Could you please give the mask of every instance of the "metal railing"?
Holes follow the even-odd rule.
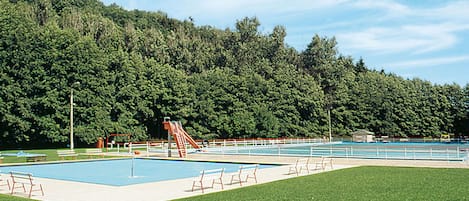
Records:
[[[418,147],[412,146],[392,147],[392,148],[384,146],[374,147],[356,147],[352,146],[342,147],[330,147],[310,146],[310,156],[328,156],[350,158],[364,158],[387,159],[399,159],[422,160],[464,160],[468,157],[468,153],[466,148],[462,148],[459,146],[445,147]]]
[[[213,140],[204,143],[199,142],[204,151],[203,153],[219,154],[262,155],[289,156],[323,156],[347,158],[391,159],[420,160],[448,160],[466,161],[469,157],[469,144],[448,144],[422,143],[425,142],[437,142],[434,140],[422,139],[402,140],[396,138],[389,141],[399,142],[403,143],[360,143],[355,145],[339,142],[334,142],[330,143],[323,139],[319,138],[287,138],[283,139],[247,139]],[[167,143],[162,142],[152,146],[151,144],[147,145],[148,152],[167,152]],[[188,143],[185,148],[190,152],[197,152]],[[414,142],[414,146],[407,141]]]
[[[230,143],[224,142],[208,148],[207,151],[211,153],[220,154],[261,155],[294,156],[322,156],[348,158],[390,159],[419,160],[429,160],[464,161],[469,158],[469,145],[465,144],[455,145],[436,145],[428,143],[423,143],[418,146],[407,145],[404,143],[389,144],[389,146],[383,143],[378,144],[374,143],[367,143],[354,145],[340,144],[340,142],[332,143],[326,143],[319,139],[310,139],[308,140],[294,140],[278,141],[282,143],[266,141],[248,142],[244,141],[240,142],[238,141]]]

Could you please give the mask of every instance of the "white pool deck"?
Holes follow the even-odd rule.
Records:
[[[44,196],[38,191],[33,192],[32,199],[50,201],[135,201],[144,201],[167,200],[189,197],[203,194],[200,190],[191,191],[193,178],[182,179],[148,183],[116,187],[112,186],[75,182],[42,178],[36,178],[37,183],[42,183],[44,190]],[[465,162],[451,161],[450,162],[444,161],[383,160],[367,159],[334,159],[334,168],[324,170],[329,171],[365,165],[386,166],[427,167],[454,168],[469,168],[469,164]],[[260,163],[293,164],[298,157],[260,156],[242,156],[224,155],[192,154],[187,157],[188,160],[211,161],[222,161],[237,162]],[[288,165],[278,167],[259,169],[257,174],[258,184],[296,177],[296,174],[287,174],[289,169]],[[227,173],[224,178],[224,190],[240,188],[239,183],[229,184],[231,177]],[[205,188],[205,194],[223,190],[219,185],[215,185],[215,188]],[[8,194],[8,186],[0,186],[0,193]],[[17,190],[14,195],[27,198],[27,194]],[[242,187],[256,185],[255,181],[251,180],[246,183]],[[324,171],[314,170],[309,174],[317,174]],[[308,173],[303,172],[298,176],[303,176]]]

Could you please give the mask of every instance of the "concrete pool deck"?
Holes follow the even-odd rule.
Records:
[[[43,184],[45,196],[42,196],[39,191],[33,192],[32,199],[51,201],[99,201],[103,200],[122,201],[126,201],[130,200],[141,201],[170,200],[180,198],[189,197],[203,194],[200,190],[191,191],[193,178],[156,182],[124,186],[119,187],[59,180],[40,178],[36,178],[37,183]],[[412,160],[387,160],[365,159],[352,159],[334,158],[334,170],[366,165],[383,166],[427,167],[450,168],[469,168],[469,166],[466,162],[456,161],[434,161]],[[288,164],[294,164],[298,157],[264,156],[215,155],[203,154],[189,154],[187,160],[212,161],[223,161],[236,162],[259,163]],[[258,184],[264,183],[296,177],[296,174],[287,174],[290,166],[279,166],[279,167],[259,169],[257,174]],[[224,178],[224,190],[240,188],[239,183],[229,184],[230,180],[229,173]],[[214,188],[205,189],[205,194],[215,192],[221,191],[221,187],[216,184]],[[0,193],[6,194],[9,193],[6,186],[1,186]],[[254,181],[251,180],[247,183],[243,183],[243,187],[255,185]],[[27,194],[19,193],[15,192],[15,196],[27,197]],[[310,174],[316,174],[324,171],[315,170],[310,172]],[[307,175],[304,171],[300,176]],[[332,171],[329,168],[325,171]],[[167,158],[162,155],[161,158]]]

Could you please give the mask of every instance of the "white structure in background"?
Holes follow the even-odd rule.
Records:
[[[373,142],[375,141],[374,137],[374,133],[366,130],[358,130],[353,132],[352,133],[352,141],[355,142]]]

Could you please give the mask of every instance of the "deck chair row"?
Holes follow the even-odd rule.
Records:
[[[204,194],[204,188],[209,188],[207,187],[213,188],[215,184],[219,184],[222,190],[224,189],[224,185],[223,181],[225,168],[216,169],[206,170],[201,171],[199,176],[193,181],[192,188],[192,192],[198,187]],[[252,165],[244,165],[240,166],[237,172],[230,174],[230,184],[239,183],[241,187],[243,182],[247,182],[249,179],[253,179],[257,184],[257,171],[259,166],[257,163]],[[209,186],[205,185],[205,184],[209,183]]]
[[[302,171],[306,171],[309,175],[309,170],[326,170],[328,166],[331,169],[333,169],[333,165],[332,158],[326,157],[322,157],[314,161],[316,159],[310,158],[300,158],[296,160],[295,164],[291,165],[289,168],[288,174],[294,174],[299,175]],[[313,168],[310,167],[313,166]]]

